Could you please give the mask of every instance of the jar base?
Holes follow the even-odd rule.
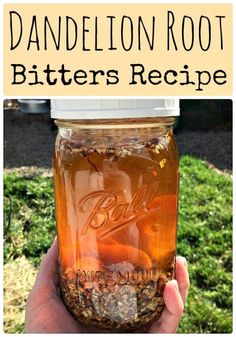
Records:
[[[150,325],[160,317],[165,307],[165,305],[163,305],[160,309],[159,307],[157,312],[149,313],[147,314],[146,319],[144,318],[139,318],[136,322],[132,322],[120,324],[117,322],[113,322],[108,319],[107,320],[103,319],[99,320],[100,319],[94,319],[86,320],[78,318],[68,307],[68,309],[76,320],[83,325],[86,331],[87,332],[91,332],[108,333],[112,332],[117,333],[134,332],[144,332],[149,329]],[[140,329],[140,331],[137,331],[137,329]],[[99,331],[96,330],[98,329]]]
[[[101,329],[118,332],[130,331],[146,325],[159,318],[165,306],[163,298],[163,290],[168,279],[163,273],[163,279],[161,276],[158,281],[149,281],[148,283],[132,285],[128,284],[108,286],[102,286],[97,284],[77,285],[67,279],[65,275],[62,276],[61,288],[63,300],[66,306],[76,320],[87,326],[92,326]]]

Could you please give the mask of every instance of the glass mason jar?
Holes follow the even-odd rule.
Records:
[[[91,109],[89,100],[52,100],[52,117],[56,118],[58,129],[53,162],[54,174],[56,217],[58,235],[61,291],[64,303],[76,319],[84,324],[114,331],[127,331],[148,323],[158,318],[164,308],[163,291],[165,284],[174,277],[176,245],[178,190],[178,153],[172,126],[179,111],[176,100],[115,100],[93,100]]]

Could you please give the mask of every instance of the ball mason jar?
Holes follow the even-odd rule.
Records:
[[[164,307],[163,292],[165,284],[175,276],[175,265],[178,195],[178,152],[173,132],[174,116],[179,114],[178,101],[172,99],[142,100],[85,100],[81,100],[52,100],[52,114],[58,129],[53,160],[56,216],[59,249],[60,281],[62,297],[67,308],[76,319],[86,325],[114,331],[129,331],[159,318]]]

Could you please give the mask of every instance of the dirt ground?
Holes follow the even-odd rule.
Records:
[[[7,169],[27,167],[30,170],[42,170],[46,172],[51,170],[51,159],[53,147],[56,135],[56,131],[52,126],[51,121],[33,123],[29,124],[12,110],[6,110],[4,113],[4,168]],[[194,156],[208,161],[210,167],[231,174],[232,172],[232,132],[218,129],[206,132],[182,130],[176,134],[176,138],[179,149],[180,155],[186,154],[190,154]]]

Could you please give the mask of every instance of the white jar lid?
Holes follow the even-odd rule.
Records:
[[[132,118],[139,117],[158,117],[179,116],[179,99],[51,99],[51,118],[67,120],[98,119]]]

